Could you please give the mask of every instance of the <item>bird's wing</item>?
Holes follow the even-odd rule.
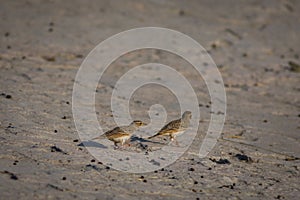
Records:
[[[177,119],[177,120],[172,121],[165,125],[159,132],[159,133],[162,132],[168,132],[168,130],[176,130],[180,128],[181,123],[181,119]]]
[[[108,137],[111,135],[117,134],[121,132],[124,132],[122,128],[121,127],[117,127],[111,130],[106,132],[105,135]]]
[[[180,127],[181,123],[181,119],[177,119],[177,120],[172,121],[165,125],[158,133],[153,136],[150,137],[149,139],[150,139],[157,136],[162,135],[173,133],[177,131],[178,131],[178,130]]]
[[[105,133],[97,137],[93,138],[93,140],[96,139],[102,139],[111,137],[113,135],[118,134],[124,132],[122,128],[121,127],[117,127],[113,129],[105,132]]]
[[[106,137],[110,140],[112,140],[118,138],[120,138],[126,136],[132,136],[130,135],[132,134],[123,132],[120,132],[112,134]]]

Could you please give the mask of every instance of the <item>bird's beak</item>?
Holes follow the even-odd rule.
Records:
[[[142,126],[145,126],[149,124],[146,123],[142,122]]]

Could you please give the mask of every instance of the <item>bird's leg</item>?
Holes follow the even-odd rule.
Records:
[[[173,142],[174,138],[173,139],[172,135],[170,135],[170,142],[167,144],[169,145]]]
[[[131,143],[130,145],[129,140],[123,140],[125,141],[121,144],[124,146],[126,145],[127,146],[131,146]]]
[[[116,149],[114,150],[119,149],[118,143],[116,142],[114,142],[114,149]]]
[[[174,137],[175,142],[178,147],[180,147],[180,146],[176,138]]]
[[[176,144],[178,147],[180,146],[177,140],[174,135],[170,135],[170,138],[171,142],[170,142],[171,144],[174,140]]]
[[[119,146],[120,150],[124,150],[125,148],[124,147],[126,146],[130,146],[130,144],[128,144],[126,140],[122,140],[120,144],[120,148]]]

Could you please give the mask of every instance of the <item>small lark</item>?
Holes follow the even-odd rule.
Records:
[[[178,142],[175,137],[177,137],[175,136],[181,134],[189,127],[190,123],[190,120],[192,116],[192,113],[189,111],[185,111],[182,116],[182,118],[175,120],[170,122],[166,125],[156,134],[148,138],[149,139],[151,139],[158,136],[170,136],[170,138],[171,142],[175,140],[176,144],[179,145]]]
[[[92,140],[97,139],[101,139],[106,137],[108,139],[114,142],[115,147],[119,147],[116,145],[120,142],[122,146],[129,140],[134,132],[141,126],[148,125],[138,120],[136,120],[127,126],[123,126],[117,127],[113,129],[106,132],[102,135],[92,139]]]

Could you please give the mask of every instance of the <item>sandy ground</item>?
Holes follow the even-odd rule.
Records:
[[[36,1],[0,1],[0,106],[1,110],[0,115],[0,187],[1,199],[177,199],[298,199],[300,195],[299,163],[300,97],[299,64],[300,2],[295,0],[269,1],[158,1],[78,1],[49,1],[42,2]],[[227,96],[227,114],[223,133],[213,151],[205,159],[200,159],[197,155],[201,138],[207,129],[210,109],[209,98],[205,85],[199,76],[195,75],[186,62],[170,54],[151,50],[132,53],[117,60],[106,73],[106,78],[99,86],[96,97],[96,110],[100,121],[106,130],[114,126],[113,119],[110,115],[110,104],[109,100],[112,90],[111,86],[122,74],[135,65],[155,60],[173,66],[184,74],[194,86],[200,102],[201,122],[197,137],[188,151],[172,165],[154,172],[141,174],[130,174],[117,171],[106,166],[94,159],[82,145],[76,131],[72,116],[72,89],[76,73],[85,56],[100,42],[112,35],[128,29],[145,26],[156,26],[170,28],[187,34],[203,45],[210,53],[217,65],[224,80]],[[160,87],[155,98],[151,95],[152,87],[139,91],[131,105],[134,116],[147,121],[148,117],[145,112],[158,98],[163,98],[165,91]],[[176,105],[170,96],[166,102],[170,104],[170,120],[176,116]]]

